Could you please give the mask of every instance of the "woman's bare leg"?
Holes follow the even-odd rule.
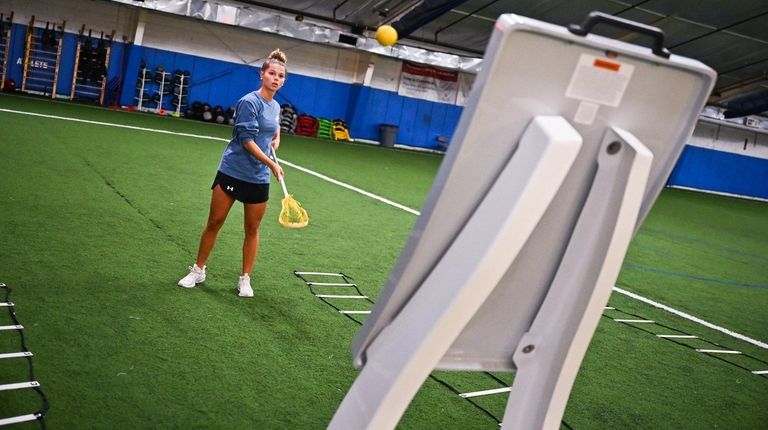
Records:
[[[201,236],[196,262],[197,266],[202,268],[205,264],[215,244],[218,233],[223,225],[230,210],[236,200],[224,192],[218,184],[212,190],[210,207],[208,220]]]
[[[245,236],[243,244],[243,263],[241,275],[252,273],[253,266],[258,252],[259,240],[259,233],[260,223],[266,210],[267,202],[255,204],[244,204],[244,226]]]

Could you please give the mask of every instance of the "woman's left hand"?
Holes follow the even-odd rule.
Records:
[[[272,139],[271,144],[272,147],[275,152],[277,151],[280,145],[280,139],[279,135],[277,135]]]

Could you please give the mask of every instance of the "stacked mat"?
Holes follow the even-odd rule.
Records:
[[[323,118],[318,118],[318,124],[317,137],[320,138],[331,139],[332,123],[330,120]]]
[[[282,105],[281,106],[280,123],[280,127],[281,133],[294,133],[297,124],[297,120],[298,114],[295,108],[291,104],[287,103]]]
[[[334,140],[338,140],[351,141],[349,134],[348,127],[344,121],[340,119],[334,119],[332,123],[332,136]]]
[[[295,131],[296,135],[316,137],[319,125],[318,121],[314,116],[303,114],[298,116]]]

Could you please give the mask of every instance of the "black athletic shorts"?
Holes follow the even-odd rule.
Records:
[[[212,190],[218,184],[225,193],[237,200],[245,204],[254,204],[267,202],[269,198],[269,184],[257,184],[244,181],[234,178],[225,174],[217,170],[217,174],[211,187]]]

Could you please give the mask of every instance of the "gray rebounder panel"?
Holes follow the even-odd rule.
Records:
[[[410,399],[432,369],[518,371],[504,421],[504,428],[549,428],[560,421],[570,387],[616,277],[630,239],[650,209],[677,160],[715,81],[715,72],[697,61],[671,55],[662,47],[663,35],[658,29],[593,12],[581,26],[566,28],[510,14],[498,18],[483,64],[446,155],[424,207],[374,309],[353,343],[353,363],[363,369],[329,428],[388,428],[398,422],[402,410],[387,403],[390,396]],[[655,46],[651,49],[589,34],[593,25],[613,25],[652,37]],[[370,387],[405,375],[414,380],[373,395]],[[544,405],[529,405],[537,411],[525,412],[526,399],[540,400]],[[531,394],[529,386],[537,386],[551,394]],[[559,400],[547,399],[559,391]]]

